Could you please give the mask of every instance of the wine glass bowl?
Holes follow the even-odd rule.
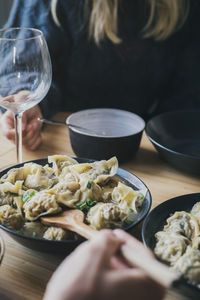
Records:
[[[50,87],[52,76],[51,62],[46,41],[41,31],[33,28],[9,28],[0,30],[0,106],[1,106],[12,111],[14,115],[16,134],[16,138],[17,158],[18,162],[22,162],[22,145],[21,124],[21,120],[23,112],[38,104],[46,95]]]

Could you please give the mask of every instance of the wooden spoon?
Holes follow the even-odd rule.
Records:
[[[181,276],[167,266],[154,259],[153,257],[145,256],[145,257],[138,252],[134,251],[128,246],[125,244],[121,246],[121,253],[127,260],[131,265],[140,267],[153,279],[158,282],[165,287],[169,287],[172,283]],[[84,213],[77,209],[72,209],[70,210],[66,210],[59,214],[55,216],[47,217],[42,217],[41,222],[46,225],[54,225],[66,229],[73,231],[86,238],[86,239],[90,239],[94,237],[99,232],[84,223]]]
[[[90,239],[96,235],[98,231],[94,230],[93,228],[89,226],[84,223],[84,214],[81,210],[75,209],[69,209],[71,210],[66,210],[59,214],[55,216],[47,217],[43,217],[41,218],[41,222],[46,225],[54,225],[60,227],[64,229],[67,229],[77,233],[87,239]]]

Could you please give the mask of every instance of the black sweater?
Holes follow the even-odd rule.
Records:
[[[180,109],[200,109],[200,5],[199,0],[192,0],[189,17],[182,28],[165,41],[156,41],[152,38],[146,39],[142,38],[141,30],[146,22],[146,18],[143,0],[124,0],[120,2],[119,11],[119,33],[122,43],[115,45],[106,39],[98,48],[93,41],[89,41],[88,36],[87,26],[83,24],[83,0],[58,0],[57,13],[61,25],[60,29],[53,21],[50,9],[50,0],[15,0],[6,27],[34,27],[43,31],[49,47],[53,69],[53,82],[47,97],[40,103],[44,116],[49,116],[58,111],[74,111],[87,108],[102,107],[114,107],[132,111],[147,119],[151,116],[166,111]]]

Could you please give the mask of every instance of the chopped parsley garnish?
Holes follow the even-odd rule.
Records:
[[[92,207],[98,203],[95,201],[93,201],[88,197],[85,202],[78,203],[76,206],[76,207],[85,213],[87,213],[90,209]]]
[[[88,180],[87,187],[89,189],[90,189],[92,185],[90,180],[89,182]]]
[[[125,223],[128,225],[132,224],[133,223],[133,219],[128,217],[125,219]]]
[[[32,192],[26,192],[23,196],[22,200],[24,201],[22,202],[26,202],[30,200],[30,198],[34,196],[35,195],[35,191],[30,191]]]
[[[135,211],[131,208],[129,208],[129,212],[132,213]]]
[[[141,193],[139,193],[137,198],[140,200],[143,200],[144,199],[144,195]]]
[[[89,197],[86,199],[86,204],[90,207],[94,206],[94,204],[95,206],[97,202],[96,201],[92,201]]]

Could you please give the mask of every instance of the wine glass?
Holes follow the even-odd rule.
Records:
[[[15,138],[17,159],[18,163],[22,163],[22,115],[24,111],[29,109],[40,102],[44,98],[48,91],[51,83],[52,75],[51,61],[46,41],[41,31],[33,28],[8,28],[0,30],[0,106],[13,112],[14,116],[15,132]]]

